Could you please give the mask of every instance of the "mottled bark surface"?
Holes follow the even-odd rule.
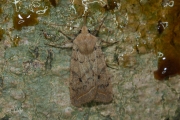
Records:
[[[70,120],[74,119],[81,120],[162,120],[179,120],[179,106],[180,76],[175,76],[171,77],[166,81],[159,81],[154,79],[154,71],[157,70],[158,57],[161,57],[161,50],[159,46],[162,42],[163,37],[167,34],[168,27],[162,27],[158,30],[159,21],[164,22],[169,22],[169,11],[172,7],[172,0],[109,0],[104,1],[98,0],[89,0],[85,1],[77,0],[49,0],[39,1],[35,0],[27,1],[28,0],[10,1],[1,0],[0,3],[0,76],[0,119],[23,120]],[[101,45],[103,54],[104,53],[108,71],[113,75],[112,85],[113,89],[113,101],[108,104],[104,104],[90,103],[80,108],[73,107],[70,102],[69,86],[70,64],[72,49],[58,48],[64,45],[68,40],[67,36],[70,38],[75,38],[82,27],[83,23],[82,15],[87,15],[87,27],[92,31],[98,30],[98,26],[100,25],[103,18],[108,15],[100,30],[98,38],[104,41]],[[174,0],[174,4],[179,1]],[[176,32],[178,28],[173,28]],[[177,11],[177,16],[180,14]],[[59,32],[60,29],[63,33]]]

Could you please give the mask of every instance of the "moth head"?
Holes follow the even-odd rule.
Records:
[[[85,26],[83,26],[81,30],[81,33],[86,34],[90,33],[89,32],[87,27]]]

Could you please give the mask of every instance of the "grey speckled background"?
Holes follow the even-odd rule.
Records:
[[[70,120],[74,119],[77,120],[179,120],[179,93],[180,89],[179,76],[173,77],[168,81],[158,81],[153,78],[153,73],[157,68],[157,62],[158,58],[155,49],[155,41],[158,40],[157,23],[160,17],[165,14],[161,6],[162,0],[116,0],[117,7],[112,10],[105,11],[103,7],[108,4],[109,0],[103,2],[99,0],[88,0],[85,5],[81,5],[81,0],[60,0],[55,8],[51,6],[49,15],[45,16],[38,16],[39,24],[35,26],[24,27],[21,31],[13,30],[13,23],[14,5],[13,0],[6,2],[2,0],[1,5],[3,12],[0,16],[0,27],[4,29],[5,33],[0,43],[0,118],[3,120]],[[88,14],[87,27],[92,31],[98,27],[104,16],[109,13],[100,31],[99,37],[104,40],[110,42],[118,41],[118,43],[113,45],[105,44],[102,45],[109,71],[114,77],[112,81],[114,97],[113,102],[109,104],[95,104],[90,107],[86,106],[79,108],[74,107],[70,103],[68,84],[69,72],[71,53],[71,49],[62,49],[45,45],[52,43],[58,46],[68,39],[57,31],[61,30],[70,37],[77,35],[83,23],[82,15],[84,11],[86,5]],[[26,7],[34,1],[20,0],[19,7]],[[21,39],[17,47],[14,47],[12,38],[16,37],[17,34]],[[45,31],[47,34],[55,36],[55,38],[45,39],[41,30]],[[53,55],[49,63],[46,62],[48,57],[48,51],[52,52]],[[37,52],[34,52],[35,48],[39,48]],[[39,57],[35,57],[38,52]],[[3,20],[8,19],[7,22]],[[39,3],[43,3],[41,0]]]

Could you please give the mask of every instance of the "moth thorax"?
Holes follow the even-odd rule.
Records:
[[[75,40],[75,43],[78,47],[79,52],[82,54],[86,55],[91,54],[94,50],[96,44],[97,38],[90,34],[85,36],[80,36],[80,38]]]

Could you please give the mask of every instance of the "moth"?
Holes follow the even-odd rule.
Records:
[[[70,93],[70,99],[73,106],[79,107],[83,105],[92,101],[98,102],[107,103],[111,102],[113,98],[111,80],[112,82],[112,77],[107,70],[104,55],[102,51],[100,46],[101,40],[89,33],[88,28],[84,25],[81,30],[81,33],[74,39],[73,44],[70,69],[69,89]]]

